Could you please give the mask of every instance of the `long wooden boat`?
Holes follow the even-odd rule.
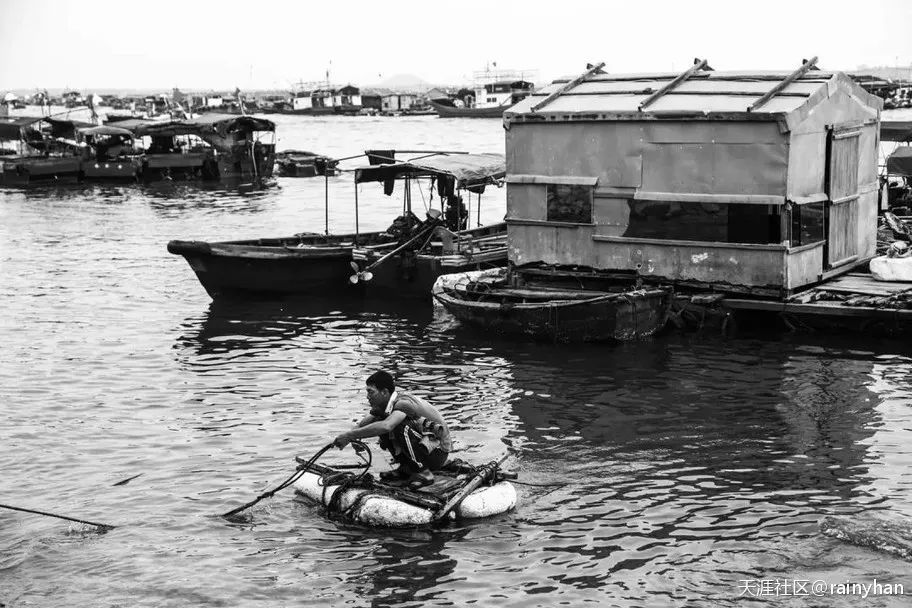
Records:
[[[637,288],[628,284],[617,285],[608,290],[572,289],[544,284],[526,284],[517,278],[518,274],[506,268],[487,271],[442,277],[434,287],[433,297],[464,325],[510,336],[521,336],[558,342],[626,341],[650,336],[665,326],[671,301],[671,291],[660,288]]]
[[[218,242],[171,240],[167,246],[168,252],[184,257],[209,295],[214,298],[236,296],[280,296],[284,295],[317,296],[349,295],[357,292],[350,283],[352,251],[356,245],[395,243],[395,238],[383,232],[370,232],[360,234],[324,235],[304,233],[290,237]]]
[[[396,150],[367,152],[373,164],[354,170],[355,183],[404,181],[408,190],[414,180],[425,178],[437,181],[446,212],[453,208],[457,213],[442,214],[434,208],[423,222],[413,214],[410,207],[386,231],[362,233],[358,228],[356,212],[356,230],[354,234],[331,235],[327,224],[325,234],[304,233],[290,237],[221,242],[170,241],[168,252],[184,256],[211,297],[237,295],[362,295],[380,290],[366,289],[377,272],[378,286],[393,287],[399,295],[428,295],[435,279],[446,271],[506,264],[505,224],[454,232],[438,230],[445,222],[442,217],[466,223],[468,215],[457,192],[466,189],[475,193],[505,177],[504,155],[442,152],[420,152],[420,158],[404,162],[395,161]],[[355,248],[361,248],[362,266],[352,259]],[[441,244],[432,239],[435,233],[440,233]],[[451,236],[449,246],[444,245],[447,235]],[[412,199],[406,190],[406,201]],[[356,188],[355,205],[358,209]]]
[[[458,117],[473,118],[497,118],[502,117],[505,110],[509,108],[512,104],[491,107],[475,108],[457,107],[445,105],[434,101],[429,102],[438,115],[443,118],[454,118]]]

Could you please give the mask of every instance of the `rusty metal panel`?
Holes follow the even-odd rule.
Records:
[[[606,236],[622,236],[628,228],[630,219],[630,206],[626,198],[596,196],[593,205],[593,221],[596,225],[596,234]]]
[[[783,144],[649,144],[643,152],[643,190],[663,192],[721,194],[752,194],[785,195],[787,160],[787,147]]]
[[[826,132],[792,134],[789,149],[787,189],[787,198],[793,201],[825,192],[826,148]]]
[[[787,288],[793,290],[817,282],[823,270],[823,242],[813,247],[789,253],[786,258],[787,276]]]
[[[769,248],[764,249],[720,246],[708,247],[697,242],[693,245],[628,242],[597,242],[596,255],[599,268],[635,270],[644,275],[671,280],[684,280],[755,287],[781,287],[785,285],[784,263],[785,249]]]
[[[507,174],[523,174],[598,177],[600,187],[639,187],[641,177],[641,163],[640,152],[643,138],[642,123],[632,122],[585,123],[521,124],[507,131],[506,145],[508,161]]]
[[[534,262],[542,262],[550,264],[595,266],[595,244],[592,239],[594,226],[580,226],[572,228],[542,225],[542,223],[524,224],[520,221],[508,221],[508,259],[516,265]]]
[[[518,218],[536,220],[545,220],[547,211],[546,187],[542,185],[526,184],[514,184],[508,183],[506,195],[507,211],[505,215],[509,218]]]
[[[643,132],[647,141],[653,143],[752,143],[785,144],[787,135],[782,134],[775,122],[701,122],[663,121],[643,123]]]

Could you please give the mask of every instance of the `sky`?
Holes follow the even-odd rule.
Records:
[[[822,69],[854,70],[862,65],[912,65],[912,2],[905,0],[768,0],[758,3],[727,1],[629,1],[549,0],[363,1],[194,0],[138,2],[103,0],[0,0],[0,91],[71,88],[86,92],[98,89],[184,90],[289,89],[294,82],[324,80],[328,69],[332,83],[368,86],[405,73],[435,84],[468,84],[474,72],[496,63],[498,69],[526,70],[538,84],[584,72],[587,63],[605,62],[608,73],[683,71],[699,56],[717,70],[765,69],[790,71],[814,55]]]

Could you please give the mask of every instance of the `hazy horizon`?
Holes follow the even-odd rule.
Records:
[[[821,69],[852,71],[862,66],[891,66],[912,64],[912,40],[887,34],[896,23],[912,23],[912,4],[895,0],[870,1],[862,10],[857,2],[790,2],[771,0],[758,10],[715,0],[697,3],[657,2],[645,9],[625,3],[570,0],[556,9],[538,9],[513,0],[499,3],[462,0],[457,9],[432,9],[414,0],[397,3],[395,12],[377,4],[355,1],[342,12],[324,4],[286,3],[264,0],[251,9],[236,1],[189,3],[163,0],[131,12],[112,0],[0,0],[0,52],[7,59],[0,74],[0,91],[32,91],[42,89],[169,91],[175,86],[188,91],[288,90],[297,82],[329,81],[371,88],[396,75],[412,75],[432,85],[465,83],[486,66],[536,73],[530,80],[541,83],[583,72],[587,62],[605,61],[607,72],[660,72],[685,70],[695,57],[706,58],[716,70],[792,70],[804,59],[818,55]]]

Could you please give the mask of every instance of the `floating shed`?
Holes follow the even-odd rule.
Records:
[[[557,81],[505,111],[508,222],[510,261],[517,265],[535,263],[637,273],[644,278],[731,292],[778,297],[857,267],[875,255],[878,194],[877,157],[882,100],[868,93],[844,73],[815,70],[816,57],[792,72],[715,72],[703,60],[682,74],[606,74],[597,65],[573,81]]]

